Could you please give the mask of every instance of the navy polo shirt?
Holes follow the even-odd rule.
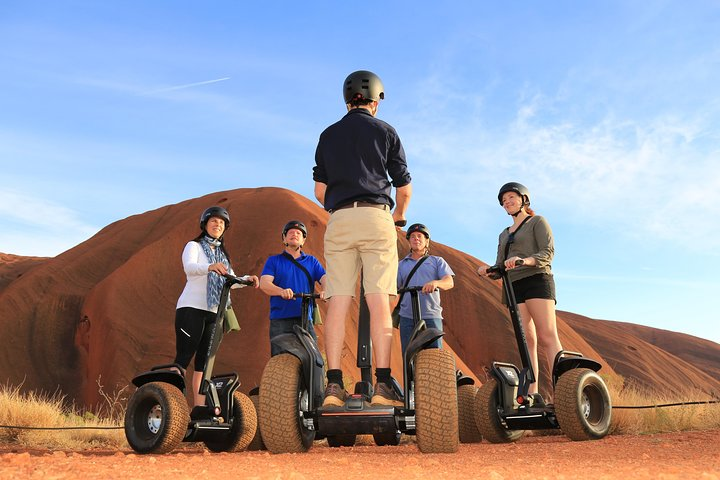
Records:
[[[372,116],[370,112],[363,108],[356,108],[351,110],[339,121],[325,129],[320,136],[315,155],[316,164],[313,170],[313,180],[327,185],[324,206],[326,210],[332,210],[355,201],[365,201],[394,207],[394,201],[391,196],[392,187],[401,187],[411,183],[411,177],[407,168],[405,153],[398,135],[394,128],[387,123]]]

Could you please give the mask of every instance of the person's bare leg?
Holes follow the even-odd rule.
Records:
[[[391,313],[389,307],[389,295],[385,294],[367,294],[365,297],[370,314],[370,329],[376,368],[390,368],[393,329],[392,324]]]
[[[554,359],[558,352],[562,350],[562,346],[558,336],[555,309],[553,300],[541,299],[530,299],[526,301],[527,307],[534,321],[537,334],[537,340],[540,347],[545,351],[548,370],[552,374]]]
[[[193,390],[194,406],[199,406],[205,404],[205,395],[198,394],[199,392],[202,380],[203,373],[202,372],[194,372],[192,380]]]
[[[341,369],[341,358],[345,337],[345,324],[348,311],[352,300],[352,296],[347,295],[337,295],[332,297],[328,301],[328,308],[326,318],[324,322],[324,338],[328,369]]]
[[[539,380],[540,374],[538,366],[537,341],[537,335],[534,321],[527,307],[526,303],[520,303],[518,306],[518,310],[521,318],[526,340],[531,363],[536,381],[530,385],[528,392],[529,394],[538,393]]]

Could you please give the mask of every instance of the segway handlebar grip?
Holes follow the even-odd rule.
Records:
[[[230,283],[230,285],[237,284],[239,284],[249,286],[253,286],[254,284],[253,280],[248,280],[228,274],[225,274],[224,277],[226,279],[226,283]]]
[[[418,286],[410,286],[405,288],[401,288],[397,289],[397,293],[400,294],[405,293],[409,293],[413,291],[422,291],[423,287],[424,286],[420,285]],[[436,287],[435,291],[439,291],[438,287],[437,289]]]
[[[507,270],[504,264],[500,263],[490,267],[486,270],[489,277],[496,280],[502,278],[502,274]],[[524,259],[519,259],[515,261],[515,265],[518,266],[524,265]]]
[[[321,295],[318,293],[294,293],[292,297],[297,299],[304,298],[312,298],[319,299]]]

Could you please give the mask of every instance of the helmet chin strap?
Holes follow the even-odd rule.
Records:
[[[302,246],[303,245],[300,245],[296,247],[292,247],[292,249],[296,251],[301,250]],[[291,248],[289,244],[290,243],[284,242],[283,241],[283,245],[287,248]]]
[[[220,246],[222,242],[222,238],[217,239],[209,235],[205,235],[205,237],[208,243],[213,246],[216,247]]]

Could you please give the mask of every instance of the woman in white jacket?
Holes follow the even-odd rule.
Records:
[[[210,340],[210,327],[217,313],[225,274],[234,275],[223,241],[223,236],[230,223],[229,214],[225,208],[214,206],[205,210],[200,217],[200,235],[186,244],[182,254],[183,267],[187,277],[187,282],[177,304],[175,325],[176,337],[176,352],[175,363],[186,369],[194,355],[195,358],[192,383],[194,406],[204,405],[206,399],[199,392]],[[253,281],[255,288],[259,286],[258,276],[245,275],[244,279]],[[228,297],[228,304],[220,308],[228,308],[230,302]],[[237,284],[233,287],[244,286]]]

